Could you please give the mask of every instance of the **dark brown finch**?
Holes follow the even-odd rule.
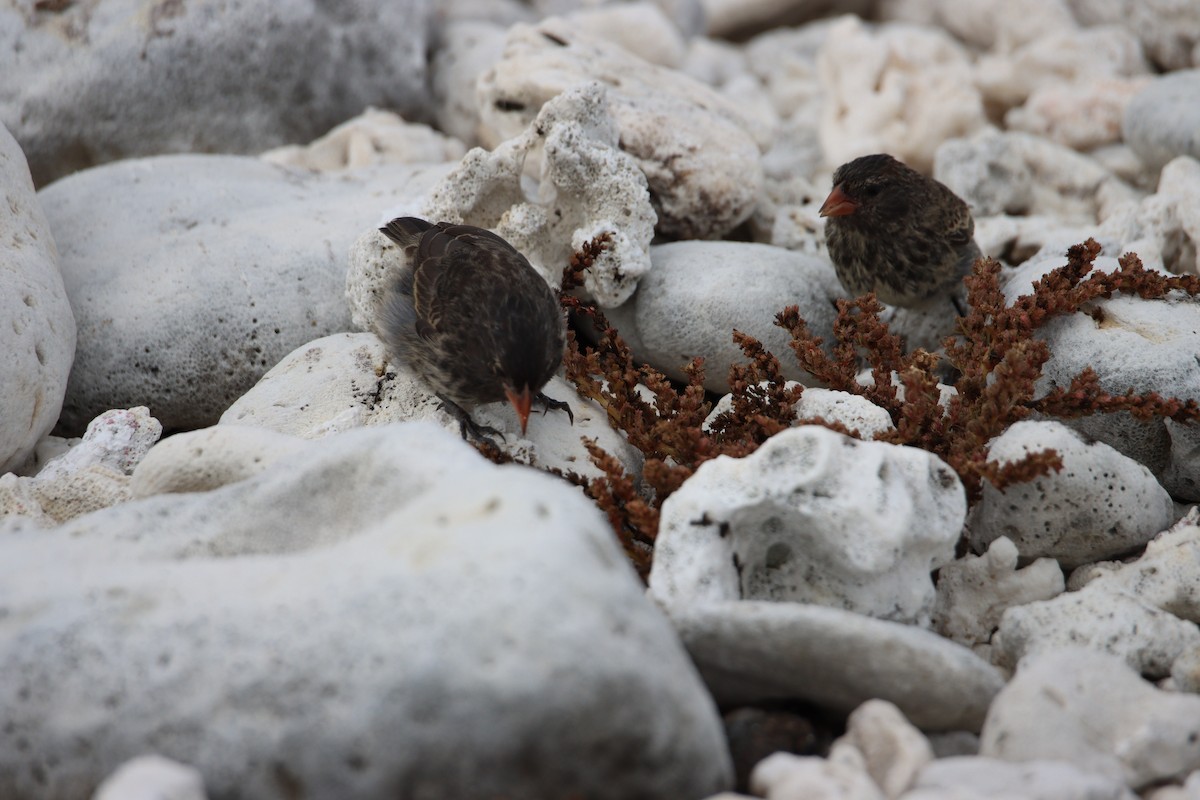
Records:
[[[386,288],[379,325],[388,351],[431,386],[446,411],[458,420],[461,433],[487,442],[499,430],[473,422],[468,410],[477,405],[506,400],[515,407],[524,435],[533,399],[574,418],[567,403],[548,398],[540,392],[562,363],[565,343],[565,324],[562,310],[551,289],[521,253],[496,234],[478,227],[404,217],[394,219],[379,230],[403,249],[406,263]]]
[[[962,315],[963,280],[981,253],[973,238],[974,224],[968,205],[944,184],[923,175],[887,154],[877,154],[858,158],[839,167],[833,175],[833,188],[818,213],[827,219],[825,234],[828,251],[840,281],[850,294],[861,295],[873,291],[882,303],[912,308],[926,308],[939,299],[950,299]]]

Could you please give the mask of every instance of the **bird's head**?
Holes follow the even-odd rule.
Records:
[[[523,436],[526,431],[531,404],[562,363],[564,344],[561,316],[550,319],[537,319],[530,317],[521,317],[509,334],[512,342],[521,344],[503,349],[493,366],[496,377],[503,387],[505,395],[518,415]]]
[[[873,226],[884,220],[894,220],[904,217],[908,212],[911,195],[906,189],[923,179],[921,175],[888,154],[875,154],[858,158],[839,167],[833,175],[833,188],[819,210],[820,217],[847,218],[847,222]]]

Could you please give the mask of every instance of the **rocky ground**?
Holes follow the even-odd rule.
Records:
[[[698,798],[992,800],[1003,798],[1200,800],[1200,516],[1200,422],[1200,309],[1189,281],[1200,272],[1200,5],[1159,0],[840,0],[484,1],[310,4],[243,0],[19,2],[0,8],[0,324],[6,364],[0,402],[0,798]],[[488,227],[511,241],[556,288],[567,264],[601,240],[575,295],[608,317],[637,358],[680,383],[693,356],[705,359],[700,425],[691,427],[645,371],[583,378],[575,361],[545,391],[570,401],[575,415],[535,415],[524,438],[511,408],[483,406],[475,418],[506,433],[497,465],[469,446],[420,381],[386,356],[375,329],[381,287],[401,257],[376,226],[403,213]],[[802,367],[775,315],[789,305],[827,345],[838,339],[837,302],[848,300],[826,255],[819,208],[839,163],[885,151],[947,184],[972,206],[980,248],[999,262],[992,308],[964,324],[980,368],[942,386],[911,363],[864,373],[865,391]],[[734,329],[757,338],[780,362],[769,397],[799,396],[794,419],[739,458],[687,459],[646,445],[647,414],[702,450],[755,394],[728,369],[747,360]],[[889,328],[931,351],[961,327],[945,312],[883,309]],[[1091,239],[1084,260],[1120,286],[1077,303],[1059,281],[1069,248]],[[1000,317],[1035,332],[1049,359],[1001,358]],[[640,420],[621,419],[615,393],[624,379],[647,398]],[[1038,462],[1052,449],[1058,465],[1005,484],[1002,465]],[[880,386],[896,380],[906,393],[889,406]],[[927,408],[921,439],[906,408]]]

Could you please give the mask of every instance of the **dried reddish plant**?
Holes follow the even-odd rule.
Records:
[[[1147,271],[1134,253],[1121,257],[1119,270],[1108,274],[1091,269],[1100,247],[1093,240],[1069,249],[1067,263],[1034,283],[1031,293],[1007,306],[999,284],[1000,264],[982,258],[967,281],[969,313],[959,321],[959,335],[944,341],[944,357],[919,349],[908,353],[880,316],[883,308],[872,295],[839,302],[831,350],[810,330],[794,305],[777,314],[776,323],[791,334],[791,347],[801,367],[830,388],[859,394],[889,412],[896,427],[875,439],[919,447],[942,457],[960,475],[971,501],[978,499],[985,480],[1000,488],[1062,468],[1055,451],[1033,452],[1020,461],[998,464],[986,461],[988,443],[1014,422],[1036,414],[1067,418],[1102,412],[1127,411],[1139,419],[1166,418],[1187,422],[1200,418],[1198,403],[1130,390],[1123,394],[1106,393],[1092,369],[1039,397],[1036,386],[1051,352],[1035,332],[1051,318],[1079,312],[1101,314],[1091,301],[1121,292],[1154,300],[1174,291],[1200,295],[1200,278]],[[627,552],[643,573],[648,569],[662,501],[706,461],[719,455],[747,456],[772,435],[792,425],[803,387],[787,385],[777,360],[756,339],[738,331],[731,332],[748,361],[730,369],[731,407],[704,427],[712,406],[703,387],[703,363],[697,358],[685,368],[687,382],[678,387],[657,370],[636,360],[623,340],[597,307],[568,294],[607,242],[601,239],[588,243],[564,271],[563,306],[593,324],[599,335],[594,346],[581,345],[572,331],[568,336],[565,371],[580,393],[605,409],[611,424],[645,455],[641,485],[594,442],[587,443],[590,455],[605,477],[588,481],[587,492],[608,515]],[[939,377],[943,357],[956,371],[955,392],[943,403]],[[864,385],[857,380],[863,362],[870,368],[874,380]],[[809,420],[848,433],[842,425],[817,419]]]
[[[831,386],[863,395],[890,412],[897,430],[877,436],[879,440],[921,447],[942,457],[958,472],[972,501],[978,498],[984,478],[1000,488],[1061,468],[1061,461],[1054,451],[1033,452],[1020,461],[1001,465],[987,462],[987,443],[1010,425],[1033,414],[1067,418],[1102,412],[1128,411],[1142,419],[1167,417],[1181,421],[1198,419],[1198,404],[1131,390],[1117,396],[1102,390],[1097,376],[1089,367],[1069,384],[1037,397],[1036,385],[1051,354],[1048,345],[1035,332],[1051,318],[1079,312],[1101,313],[1088,302],[1122,292],[1150,299],[1161,298],[1172,291],[1200,294],[1200,277],[1170,276],[1145,269],[1135,254],[1126,254],[1113,274],[1092,270],[1100,248],[1094,239],[1069,249],[1067,264],[1046,274],[1032,285],[1032,292],[1007,305],[999,283],[1000,263],[982,258],[967,281],[969,314],[958,321],[960,334],[944,341],[945,357],[958,373],[954,393],[943,407],[937,380],[938,358],[920,349],[904,355],[895,336],[879,318],[880,307],[870,296],[839,305],[834,359],[824,356],[819,338],[812,335],[793,307],[780,314],[776,322],[792,334],[792,346],[804,367]],[[874,385],[861,387],[853,379],[860,355],[872,366]],[[892,374],[904,388],[902,402],[895,390]]]

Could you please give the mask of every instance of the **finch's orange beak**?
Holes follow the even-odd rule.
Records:
[[[519,391],[509,388],[505,388],[507,398],[517,413],[521,426],[522,435],[524,436],[527,428],[527,423],[531,408],[533,396],[528,386],[525,386]]]
[[[833,217],[853,214],[859,206],[845,194],[840,184],[834,187],[819,210],[819,217]]]

